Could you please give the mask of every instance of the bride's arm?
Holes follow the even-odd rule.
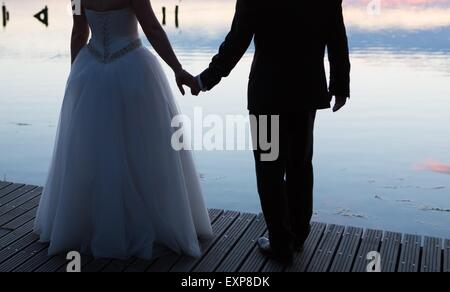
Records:
[[[150,43],[158,54],[173,70],[176,76],[178,86],[183,95],[184,91],[181,85],[185,84],[192,87],[195,83],[195,79],[183,69],[181,64],[176,56],[168,38],[157,18],[153,10],[149,0],[132,0],[133,7],[139,22]]]
[[[73,65],[73,63],[81,49],[86,45],[89,37],[89,28],[84,12],[80,15],[73,15],[73,26],[71,38],[71,61]]]
[[[183,67],[178,60],[174,52],[166,34],[159,22],[152,8],[151,4],[149,0],[132,0],[133,6],[137,17],[149,41],[155,50],[168,65],[175,71],[179,70]]]

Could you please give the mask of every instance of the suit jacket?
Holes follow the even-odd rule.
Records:
[[[307,109],[320,109],[329,108],[332,96],[337,95],[350,97],[350,65],[348,44],[342,11],[342,0],[286,1],[246,0],[237,0],[236,10],[231,30],[207,69],[200,76],[204,87],[209,90],[219,83],[223,77],[228,76],[244,54],[254,38],[255,52],[249,80],[248,97],[248,109],[254,112],[277,113],[301,111]],[[328,87],[324,64],[324,58],[327,49],[330,68],[330,81]]]

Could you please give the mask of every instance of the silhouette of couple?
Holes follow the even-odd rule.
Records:
[[[280,156],[274,161],[261,161],[262,148],[254,151],[258,190],[270,237],[257,240],[260,250],[267,256],[284,263],[291,263],[294,253],[301,251],[310,231],[310,222],[313,212],[313,134],[316,110],[327,109],[335,96],[333,111],[341,110],[349,96],[350,70],[349,54],[341,0],[291,1],[282,2],[247,0],[238,0],[231,30],[207,69],[195,78],[183,69],[147,0],[114,0],[103,6],[96,6],[92,0],[83,2],[83,15],[74,17],[74,29],[72,35],[72,68],[65,95],[53,161],[36,220],[35,231],[43,241],[50,242],[50,254],[74,248],[98,257],[125,258],[133,256],[150,259],[160,256],[166,249],[192,256],[201,256],[198,238],[210,238],[213,234],[190,151],[175,151],[170,147],[171,119],[179,113],[166,78],[156,58],[142,46],[137,31],[138,21],[155,50],[173,70],[180,90],[184,94],[183,85],[188,85],[194,95],[212,89],[231,72],[254,40],[255,50],[248,88],[248,109],[251,115],[279,115]],[[324,64],[326,50],[330,66],[330,80],[328,85]],[[93,36],[88,43],[89,28]],[[258,129],[251,134],[259,136]]]

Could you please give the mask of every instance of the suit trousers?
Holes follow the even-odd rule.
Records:
[[[313,190],[314,178],[312,161],[313,157],[313,139],[316,110],[305,110],[300,112],[279,114],[279,154],[277,159],[273,161],[266,161],[260,155],[271,151],[263,150],[259,142],[254,152],[258,191],[269,234],[269,238],[273,249],[282,252],[288,251],[294,244],[301,245],[308,237],[310,230],[310,223],[313,213]],[[252,127],[252,135],[255,142],[261,137],[261,116],[268,114],[249,111],[250,115],[256,117],[257,127]],[[268,125],[267,129],[271,129],[271,117],[263,120]],[[273,134],[269,132],[264,136],[272,140]]]

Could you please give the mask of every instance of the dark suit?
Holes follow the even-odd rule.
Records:
[[[274,162],[264,162],[259,159],[260,150],[255,151],[258,188],[272,243],[274,248],[284,248],[294,239],[301,242],[306,238],[312,213],[313,174],[312,163],[314,122],[316,110],[329,108],[332,95],[350,97],[350,66],[347,39],[342,10],[342,0],[286,1],[238,0],[231,30],[210,65],[200,76],[204,87],[209,90],[219,83],[222,78],[228,76],[232,70],[247,50],[254,38],[255,52],[248,86],[248,108],[251,114],[280,114],[280,158]],[[325,50],[327,49],[330,66],[330,81],[328,87],[324,64]]]

